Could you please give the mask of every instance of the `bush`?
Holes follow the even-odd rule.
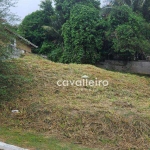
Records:
[[[48,54],[48,58],[53,61],[56,62],[61,62],[61,58],[63,51],[62,50],[62,46],[60,45],[56,45],[55,48],[51,51],[52,52]]]
[[[147,53],[149,50],[150,45],[149,42],[149,36],[147,36],[147,34],[145,30],[148,30],[148,26],[144,19],[143,20],[142,16],[136,14],[127,6],[121,6],[118,8],[119,7],[115,7],[115,8],[110,14],[109,22],[110,26],[109,30],[108,35],[110,42],[112,42],[112,52],[110,53],[113,53],[115,58],[118,59],[125,60],[129,60],[138,59],[138,55],[144,55],[145,51]]]
[[[55,50],[56,44],[53,42],[44,41],[40,50],[39,53],[43,54],[47,54],[51,53],[51,52],[54,48]]]

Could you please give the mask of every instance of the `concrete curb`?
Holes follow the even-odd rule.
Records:
[[[16,146],[7,144],[2,142],[0,142],[0,150],[29,150],[27,149],[21,148]]]

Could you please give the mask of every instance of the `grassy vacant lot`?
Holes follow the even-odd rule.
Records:
[[[0,82],[2,88],[0,88],[1,92],[0,117],[0,140],[9,141],[15,144],[19,143],[24,146],[29,148],[45,150],[53,150],[57,149],[72,150],[80,149],[79,147],[66,144],[63,145],[52,138],[58,139],[62,143],[72,143],[93,149],[94,148],[108,150],[127,150],[129,149],[146,150],[150,149],[150,77],[114,72],[98,68],[91,65],[61,64],[45,60],[35,55],[29,55],[19,59],[7,62],[7,66],[11,66],[9,70],[3,67],[2,72],[2,78],[5,74],[6,79]],[[110,82],[108,87],[99,86],[101,87],[78,87],[74,86],[64,87],[57,86],[57,80],[81,80],[82,75],[88,75],[90,79],[107,80]],[[18,114],[12,114],[11,109],[17,109],[21,112]],[[25,136],[19,141],[15,140],[21,136]],[[10,137],[14,136],[14,140]],[[42,141],[42,145],[38,142]]]

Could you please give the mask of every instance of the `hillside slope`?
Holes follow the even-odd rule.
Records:
[[[7,63],[15,64],[16,68],[11,68],[12,79],[8,80],[10,86],[5,88],[7,93],[1,96],[0,114],[0,125],[6,127],[22,128],[26,130],[32,130],[43,133],[47,136],[54,136],[59,139],[64,140],[94,148],[109,150],[118,149],[124,150],[131,149],[150,149],[150,78],[148,77],[109,71],[95,67],[91,65],[64,64],[56,63],[46,60],[35,55],[29,55],[17,60],[10,61]],[[99,86],[60,86],[57,85],[57,81],[62,80],[81,80],[82,75],[87,75],[92,81],[96,78],[99,80],[108,80],[109,84],[107,87]],[[11,109],[17,109],[21,112],[19,114],[11,115]],[[1,73],[6,74],[11,73],[4,70]],[[4,80],[1,84],[5,84]]]

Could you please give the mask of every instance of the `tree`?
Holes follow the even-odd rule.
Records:
[[[51,19],[49,18],[55,14],[54,7],[53,9],[51,0],[43,0],[42,2],[41,0],[40,6],[39,4],[41,11],[42,9],[42,12],[44,15],[43,14],[44,20],[45,25],[47,25],[51,24]]]
[[[150,1],[148,0],[105,0],[109,3],[107,3],[109,7],[106,6],[106,8],[113,8],[113,6],[117,6],[128,5],[132,10],[133,11],[137,13],[138,13],[142,14],[144,18],[148,21],[150,21]]]
[[[149,22],[150,22],[150,1],[149,0],[145,0],[145,1],[141,10],[144,18]]]
[[[16,1],[14,0],[0,0],[0,23],[4,23],[4,19],[6,24],[6,19],[7,21],[7,22],[11,23],[17,19],[16,16],[17,15],[15,15],[11,13],[10,14],[10,9],[9,11],[10,7],[14,7],[16,3]]]
[[[113,51],[112,51],[117,59],[124,59],[128,60],[139,59],[139,57],[143,57],[144,53],[148,53],[149,51],[150,44],[149,43],[149,37],[146,32],[147,29],[148,31],[150,27],[145,21],[142,17],[143,16],[138,15],[132,11],[132,9],[127,6],[119,6],[121,7],[116,7],[113,9],[112,10],[110,14],[109,21],[110,25],[108,34],[110,39],[110,41],[112,41],[113,46],[112,44]]]
[[[61,27],[62,25],[60,20],[59,19],[58,14],[56,14],[56,12],[54,8],[52,6],[52,2],[49,0],[45,0],[41,2],[40,7],[42,9],[43,13],[46,17],[45,21],[44,19],[44,23],[43,27],[44,29],[47,33],[47,35],[51,35],[51,39],[47,39],[47,40],[51,40],[52,41],[57,39],[57,41],[61,41]]]
[[[20,34],[39,47],[39,49],[32,51],[36,53],[42,52],[44,53],[46,52],[43,52],[43,48],[42,50],[40,50],[45,40],[46,41],[52,41],[58,38],[58,34],[55,32],[57,29],[57,27],[55,19],[55,11],[53,7],[52,6],[52,2],[49,0],[45,0],[41,2],[40,6],[41,10],[38,10],[26,16],[19,27],[19,31],[18,29],[19,34]]]
[[[100,1],[98,0],[53,0],[55,1],[56,9],[56,13],[60,14],[59,15],[59,21],[60,19],[62,24],[63,24],[69,19],[71,10],[76,4],[79,4],[86,5],[94,7],[98,10],[100,10]]]
[[[45,14],[44,16],[43,11],[38,11],[34,12],[26,16],[20,25],[18,31],[20,35],[21,35],[36,45],[40,47],[42,44],[45,38],[45,33],[43,28],[41,27],[45,24],[44,20],[45,22]]]
[[[144,3],[145,5],[146,0],[106,0],[108,1],[112,4],[116,6],[127,5],[129,6],[134,10],[138,8],[143,7]]]
[[[88,6],[80,4],[76,4],[71,11],[70,15],[70,19],[64,24],[62,29],[62,33],[64,40],[64,50],[62,58],[62,62],[69,63],[91,63],[93,64],[101,59],[101,53],[100,51],[102,46],[102,29],[99,15],[99,11],[93,7]]]
[[[54,8],[52,6],[52,1],[50,0],[43,0],[45,1],[41,1],[40,6],[39,4],[40,7],[44,12],[46,14],[49,16],[53,15],[54,13]]]
[[[5,50],[6,43],[8,43],[12,37],[9,35],[8,37],[8,32],[4,29],[7,27],[9,27],[9,29],[13,27],[9,24],[13,23],[13,21],[17,20],[17,17],[9,11],[10,7],[14,7],[16,3],[15,1],[9,0],[0,0],[0,56],[4,55],[5,52],[6,54],[6,48]]]

